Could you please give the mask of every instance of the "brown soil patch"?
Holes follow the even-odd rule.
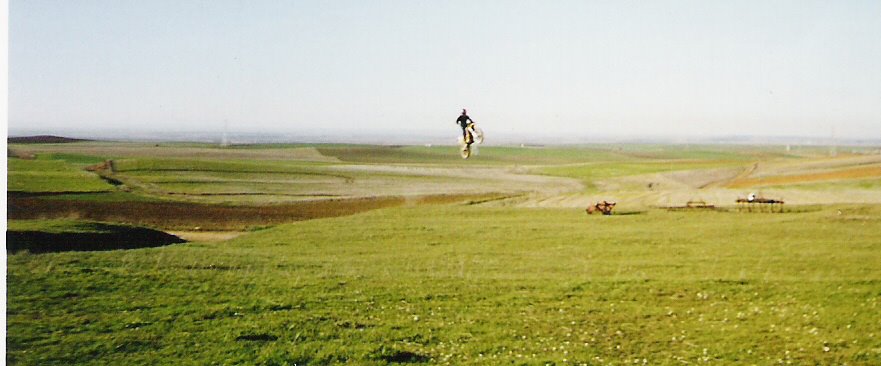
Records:
[[[305,201],[276,205],[254,206],[237,206],[215,205],[180,202],[113,202],[78,200],[42,199],[38,197],[20,197],[8,194],[8,218],[13,219],[32,219],[73,218],[98,221],[128,223],[138,225],[165,229],[223,231],[238,231],[290,222],[329,217],[345,216],[376,209],[399,206],[406,204],[431,204],[461,202],[486,199],[494,194],[464,195],[438,195],[418,197],[378,197]]]
[[[11,149],[7,149],[7,157],[10,158],[16,158],[24,160],[32,160],[36,158],[36,155],[32,153],[21,152],[21,151]]]

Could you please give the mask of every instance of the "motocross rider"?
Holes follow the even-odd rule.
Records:
[[[469,124],[474,122],[467,114],[466,109],[463,109],[460,116],[457,118],[456,123],[459,124],[462,129],[463,139],[466,143],[470,143],[469,138],[466,129]]]

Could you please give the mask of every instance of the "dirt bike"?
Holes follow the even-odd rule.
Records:
[[[483,130],[476,126],[473,121],[466,126],[465,131],[465,136],[459,136],[459,144],[461,145],[460,154],[463,159],[466,159],[470,157],[472,153],[472,144],[481,144],[484,140],[484,135]]]

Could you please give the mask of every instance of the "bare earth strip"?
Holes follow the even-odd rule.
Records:
[[[201,177],[190,174],[170,174],[166,177],[144,179],[135,175],[116,177],[127,185],[152,196],[180,199],[194,202],[243,204],[247,205],[318,200],[330,198],[348,199],[392,196],[403,197],[416,197],[438,195],[523,194],[529,192],[542,195],[553,195],[584,190],[579,180],[569,178],[526,174],[503,168],[462,168],[372,165],[334,165],[320,168],[330,173],[348,176],[346,179],[324,179],[319,181],[310,176],[305,179],[291,179],[285,176],[271,179],[260,175],[252,179],[244,179],[221,177]]]
[[[485,200],[500,195],[490,194],[474,194],[470,195],[441,195],[421,197],[397,197],[391,196],[344,199],[329,199],[295,202],[275,205],[241,206],[217,205],[183,202],[122,202],[63,199],[48,200],[35,197],[19,197],[15,195],[7,195],[9,219],[52,219],[59,218],[126,223],[167,230],[192,231],[237,231],[311,219],[344,216],[377,209],[414,204],[463,203]]]
[[[245,232],[235,231],[170,231],[169,233],[190,242],[221,242],[229,240],[245,234]]]
[[[494,192],[499,193],[523,193],[528,192],[539,195],[556,195],[581,191],[584,187],[578,179],[519,173],[516,169],[482,167],[466,168],[458,168],[393,165],[336,165],[328,168],[344,172],[366,172],[396,176],[410,176],[436,178],[445,178],[437,184],[432,184],[430,179],[412,185],[405,180],[397,181],[393,178],[388,178],[384,181],[368,183],[370,180],[363,181],[370,187],[380,190],[386,194],[397,195],[474,194]],[[358,194],[375,194],[376,190],[369,191],[359,190]]]
[[[199,171],[160,171],[119,177],[139,193],[186,201],[251,205],[313,201],[365,199],[391,197],[402,199],[425,196],[500,194],[517,198],[486,201],[484,205],[514,205],[524,207],[583,207],[600,200],[617,201],[621,210],[637,210],[660,206],[680,206],[689,201],[702,201],[719,206],[734,205],[734,201],[751,193],[783,200],[790,204],[861,203],[881,203],[881,191],[851,187],[828,189],[807,189],[795,185],[814,182],[846,182],[861,179],[881,179],[881,156],[846,155],[834,158],[761,160],[739,168],[700,169],[635,175],[592,180],[588,191],[580,179],[531,174],[523,167],[380,164],[333,164],[316,167],[316,171],[327,172],[327,176],[274,175],[252,172],[239,176]],[[172,146],[156,146],[149,144],[77,143],[15,148],[45,152],[57,152],[114,157],[179,157],[213,159],[338,162],[338,158],[325,156],[313,147],[298,147],[255,149]]]
[[[785,184],[806,183],[817,181],[862,179],[868,177],[881,177],[881,171],[874,167],[847,169],[835,172],[817,173],[794,176],[774,177],[778,182],[763,177],[762,183],[775,182],[781,186],[754,187],[739,182],[760,182],[751,178],[743,178],[764,164],[756,164],[745,170],[724,169],[681,171],[638,175],[598,180],[594,182],[597,189],[584,192],[579,191],[534,193],[516,202],[511,201],[490,203],[496,205],[514,204],[523,207],[555,207],[584,208],[593,203],[604,200],[618,202],[617,211],[644,210],[651,207],[683,206],[690,201],[703,201],[712,205],[734,207],[736,198],[745,197],[750,193],[770,198],[781,199],[791,205],[855,203],[864,204],[881,204],[881,191],[868,189],[837,189],[821,190],[792,187]],[[647,187],[652,182],[652,188]]]

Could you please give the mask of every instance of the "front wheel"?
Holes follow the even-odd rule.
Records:
[[[473,140],[474,143],[481,144],[484,140],[484,134],[483,130],[478,127],[475,126],[468,129],[470,130]]]

